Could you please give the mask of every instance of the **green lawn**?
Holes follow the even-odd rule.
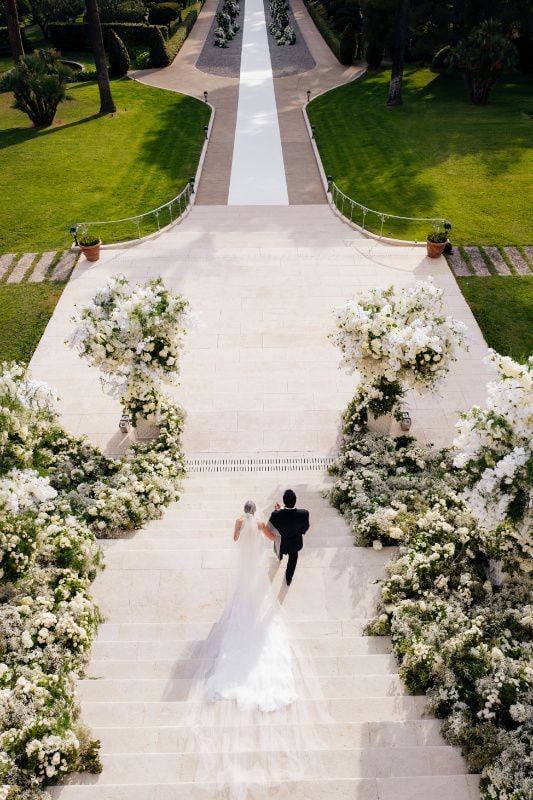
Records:
[[[494,87],[488,107],[475,107],[468,103],[460,75],[454,73],[437,75],[426,69],[409,69],[405,74],[404,107],[389,109],[385,105],[389,75],[386,71],[373,73],[316,99],[309,105],[309,116],[316,129],[316,137],[325,170],[349,196],[378,211],[413,217],[445,217],[453,223],[452,241],[458,244],[533,244],[533,215],[530,208],[533,188],[533,79],[515,75]],[[423,239],[428,226],[386,222],[383,232],[394,236]],[[374,230],[379,230],[379,218],[370,219]]]
[[[65,283],[44,282],[39,284],[22,283],[18,284],[0,284],[0,362],[14,360],[28,362],[32,355],[41,337],[58,300],[63,290]]]
[[[457,278],[459,285],[468,302],[489,345],[501,354],[510,356],[523,363],[533,352],[533,278],[514,276],[510,277],[492,276],[481,278],[477,277]]]
[[[118,113],[111,117],[98,117],[99,104],[96,83],[74,84],[68,89],[74,100],[60,105],[54,125],[50,129],[34,130],[25,114],[10,108],[11,95],[0,94],[0,173],[2,177],[2,202],[0,206],[0,253],[59,249],[70,244],[69,226],[76,222],[122,218],[148,211],[166,202],[178,193],[195,172],[204,138],[203,127],[208,122],[209,110],[203,103],[176,93],[155,89],[125,79],[111,83]],[[121,239],[136,235],[134,225],[121,232]]]

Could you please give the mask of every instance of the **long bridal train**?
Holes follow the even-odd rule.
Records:
[[[320,777],[321,769],[312,752],[323,748],[319,725],[328,721],[318,678],[312,667],[312,661],[292,631],[281,604],[286,586],[277,597],[269,578],[269,559],[275,567],[275,556],[270,554],[252,514],[244,516],[239,540],[235,548],[234,586],[224,613],[207,638],[199,644],[193,658],[198,665],[188,698],[185,724],[187,733],[181,780],[188,782],[208,784],[217,795],[239,800],[265,796],[282,783]]]

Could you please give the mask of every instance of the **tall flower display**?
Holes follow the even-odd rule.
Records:
[[[430,282],[419,281],[412,287],[396,292],[392,286],[387,289],[373,289],[368,295],[349,301],[336,312],[336,332],[329,337],[339,348],[342,354],[341,365],[351,372],[358,371],[360,378],[360,386],[356,395],[358,407],[368,409],[376,416],[390,413],[408,388],[421,393],[433,389],[444,378],[457,355],[458,348],[466,346],[466,329],[463,323],[443,314],[442,307],[443,291]]]
[[[76,327],[70,341],[87,361],[101,370],[103,383],[114,396],[120,397],[124,411],[130,414],[134,423],[137,416],[148,417],[158,412],[162,384],[172,383],[178,375],[180,358],[189,314],[189,304],[184,298],[167,290],[160,278],[131,289],[125,276],[113,276],[106,286],[97,291],[91,303],[81,308],[75,320]]]
[[[497,379],[488,385],[486,408],[473,407],[462,415],[457,425],[458,434],[454,441],[454,465],[463,470],[467,484],[465,496],[481,527],[491,530],[507,523],[516,528],[524,548],[528,548],[533,558],[531,535],[533,500],[533,356],[527,364],[522,365],[491,350],[488,359],[497,369]]]

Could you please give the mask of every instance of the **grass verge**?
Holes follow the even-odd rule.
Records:
[[[459,74],[434,74],[430,70],[409,68],[406,72],[404,82],[404,106],[392,109],[386,107],[389,71],[374,72],[313,100],[308,109],[325,170],[346,194],[368,207],[382,212],[411,217],[443,217],[453,222],[452,239],[455,244],[510,245],[533,243],[533,217],[529,206],[533,190],[533,149],[531,145],[533,126],[532,77],[512,76],[493,88],[489,105],[477,108],[469,103]],[[386,220],[382,234],[403,238],[425,239],[428,223],[393,222]],[[380,218],[367,214],[367,225],[374,231],[380,231]],[[356,211],[353,220],[360,223],[360,214]]]
[[[503,355],[507,355],[523,363],[533,352],[533,278],[525,276],[491,276],[482,278],[476,277],[461,277],[457,278],[460,287],[476,318],[488,345]]]
[[[3,188],[0,210],[0,252],[35,252],[64,248],[70,244],[69,226],[77,222],[123,218],[149,211],[173,198],[195,173],[204,139],[203,127],[209,120],[209,109],[200,101],[173,92],[152,88],[124,78],[111,84],[118,112],[111,116],[99,116],[98,90],[95,83],[73,84],[68,88],[73,100],[60,105],[53,126],[36,131],[22,112],[11,109],[11,95],[0,95],[0,171]],[[135,235],[136,227],[132,225],[120,238],[129,238]]]
[[[0,362],[14,360],[18,361],[29,362],[51,316],[64,288],[65,283],[47,282],[32,284],[27,283],[13,284],[0,284]]]

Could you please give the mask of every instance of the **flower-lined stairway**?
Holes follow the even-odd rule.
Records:
[[[79,685],[83,718],[102,741],[102,774],[75,778],[72,784],[53,790],[59,798],[137,798],[204,797],[210,795],[210,785],[188,783],[190,756],[183,758],[183,704],[196,642],[205,637],[224,606],[232,521],[250,496],[265,514],[286,485],[292,485],[311,512],[313,524],[299,571],[284,603],[314,654],[332,719],[323,760],[324,781],[285,786],[279,795],[323,798],[332,794],[374,800],[403,797],[477,800],[477,778],[468,775],[459,753],[443,743],[437,721],[423,715],[426,698],[409,696],[399,680],[389,641],[361,636],[364,625],[375,613],[379,596],[378,581],[391,552],[354,548],[349,528],[321,496],[330,481],[320,472],[277,472],[267,473],[196,473],[185,480],[182,498],[163,517],[137,533],[104,544],[106,569],[94,583],[95,596],[106,618],[94,646],[87,676]],[[225,455],[292,456],[333,453],[336,449],[341,414],[354,391],[354,379],[338,370],[338,354],[326,334],[334,328],[334,310],[350,296],[377,286],[408,286],[430,274],[445,291],[445,309],[465,322],[472,332],[469,353],[462,353],[446,379],[441,397],[408,397],[416,435],[450,441],[459,410],[484,401],[487,367],[480,361],[487,348],[444,260],[429,261],[421,249],[388,247],[364,240],[341,224],[325,207],[289,208],[195,208],[183,224],[156,240],[125,251],[106,251],[95,266],[81,262],[63,295],[32,362],[33,375],[59,386],[63,424],[84,433],[108,452],[120,453],[127,440],[118,430],[120,404],[102,392],[97,373],[64,343],[75,305],[85,305],[113,274],[126,273],[131,284],[161,275],[166,286],[187,298],[198,321],[187,337],[179,388],[169,390],[186,410],[184,441],[187,455],[222,460]]]

